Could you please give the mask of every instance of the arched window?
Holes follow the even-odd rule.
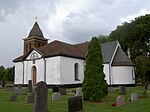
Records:
[[[80,64],[76,63],[75,62],[74,69],[75,81],[79,81],[79,65]]]

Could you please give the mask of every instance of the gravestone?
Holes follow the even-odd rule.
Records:
[[[3,86],[4,88],[6,83],[3,79],[1,83],[2,84],[2,88]]]
[[[35,96],[33,92],[32,84],[32,80],[29,80],[28,83],[28,96],[26,97],[26,101],[24,102],[29,103],[34,103],[34,98]]]
[[[62,95],[66,95],[66,88],[61,88],[63,87],[59,88],[59,93]]]
[[[22,95],[23,94],[22,85],[20,84],[19,83],[17,88],[16,86],[14,89],[14,94],[17,95]]]
[[[28,94],[28,96],[26,98],[25,102],[28,103],[34,103],[34,99],[35,95],[33,94]]]
[[[61,99],[61,94],[58,92],[54,93],[52,95],[52,101],[57,101]]]
[[[68,98],[68,112],[82,112],[83,110],[82,96],[76,96]]]
[[[80,87],[78,88],[76,88],[76,92],[75,96],[83,96],[82,88]]]
[[[35,97],[34,101],[35,99],[34,104],[34,112],[48,112],[48,104],[47,100],[48,94],[48,90],[47,86],[45,82],[41,81],[42,82],[38,82],[35,90]]]
[[[150,84],[148,84],[148,90],[150,90]]]
[[[17,95],[13,95],[11,96],[10,97],[10,101],[17,101]]]
[[[53,87],[52,92],[59,92],[59,87]]]
[[[116,106],[119,107],[123,105],[125,105],[125,101],[124,96],[120,95],[122,96],[118,96],[116,99]]]
[[[124,86],[119,86],[119,93],[123,95],[127,94],[126,93],[126,87]]]
[[[22,89],[22,85],[20,84],[18,84],[18,88],[21,89]]]
[[[108,91],[111,93],[115,92],[115,89],[112,87],[108,87]]]
[[[131,96],[131,102],[136,101],[137,101],[137,93],[132,93]]]
[[[142,94],[143,99],[144,98],[148,98],[147,91],[143,91]]]
[[[32,82],[32,80],[29,80],[28,83],[28,91],[29,95],[31,93],[33,93]]]

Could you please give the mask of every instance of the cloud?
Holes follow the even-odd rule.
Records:
[[[2,54],[0,57],[0,64],[7,66],[13,65],[12,60],[23,53],[23,38],[27,37],[27,36],[35,21],[35,16],[39,17],[38,22],[43,32],[44,36],[48,38],[51,42],[53,40],[57,40],[64,41],[70,43],[77,43],[86,41],[90,40],[91,37],[96,36],[102,34],[107,35],[119,25],[123,22],[131,19],[146,13],[149,13],[150,9],[149,5],[150,1],[148,0],[144,0],[144,2],[140,0],[35,0],[9,0],[11,1],[4,0],[0,0],[0,26],[1,32],[0,49],[0,54]]]
[[[150,14],[150,10],[148,10],[144,8],[142,9],[140,9],[140,11],[131,15],[127,15],[126,17],[122,18],[121,19],[122,22],[130,22],[136,18],[136,17],[143,16],[147,14]]]

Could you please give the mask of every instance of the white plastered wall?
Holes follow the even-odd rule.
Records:
[[[132,66],[112,66],[112,78],[113,76],[112,84],[135,84],[135,80],[134,67]]]
[[[84,76],[84,60],[80,59],[78,59],[66,57],[61,56],[61,84],[75,84],[82,83]],[[74,67],[75,63],[78,63],[79,67],[78,65],[79,69],[78,67],[79,71],[78,70],[79,74],[78,72],[79,76],[79,81],[75,81]]]
[[[23,80],[23,66],[22,62],[19,62],[15,63],[15,75],[14,84],[22,84]]]
[[[58,56],[54,57],[46,58],[46,80],[47,84],[53,84],[54,85],[61,84],[60,71],[60,56]]]

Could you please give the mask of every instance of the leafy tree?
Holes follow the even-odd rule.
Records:
[[[5,75],[5,68],[2,66],[0,66],[0,80],[3,80],[3,76]]]
[[[82,85],[84,100],[98,100],[102,98],[106,95],[108,94],[108,86],[106,82],[106,80],[104,80],[105,76],[105,74],[103,72],[103,61],[102,56],[101,47],[99,43],[97,38],[95,37],[93,37],[88,47],[88,54],[86,56],[86,64],[85,68],[86,68],[84,77],[84,81],[83,81]]]
[[[148,79],[150,79],[150,58],[146,55],[141,55],[143,56],[139,56],[137,59],[136,64],[137,72],[139,76],[142,80],[144,84],[144,88],[147,89],[148,85]]]
[[[127,22],[122,24],[122,25],[117,27],[117,29],[111,32],[108,38],[110,39],[108,40],[118,40],[120,43],[124,51],[126,52],[128,48],[130,48],[131,58],[134,62],[136,65],[136,75],[139,76],[146,84],[146,82],[150,76],[149,77],[147,73],[148,72],[144,73],[145,70],[145,66],[147,69],[147,61],[149,61],[150,60],[144,61],[148,58],[147,55],[150,59],[150,14],[146,14],[148,15],[138,17],[131,21],[131,23],[127,23]],[[150,77],[149,80],[150,82]],[[143,65],[144,67],[142,67]]]
[[[0,80],[13,81],[14,81],[14,67],[10,67],[5,69],[3,66],[0,66]]]

